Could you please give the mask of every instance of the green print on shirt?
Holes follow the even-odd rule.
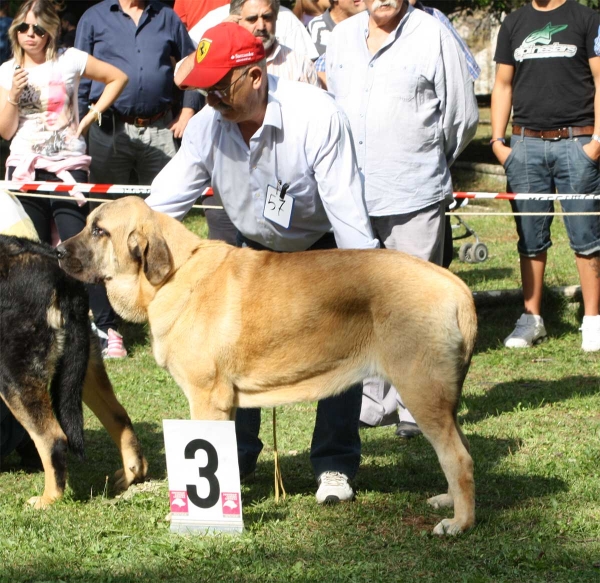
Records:
[[[577,51],[576,45],[562,44],[556,41],[551,45],[552,36],[556,33],[566,29],[569,25],[559,25],[553,26],[550,22],[546,26],[529,34],[524,40],[521,46],[515,50],[514,56],[515,60],[520,62],[526,59],[533,59],[563,57],[573,57]]]

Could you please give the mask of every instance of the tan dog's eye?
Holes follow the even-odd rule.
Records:
[[[93,226],[92,229],[92,236],[99,237],[105,235],[105,231],[99,227],[97,226]]]

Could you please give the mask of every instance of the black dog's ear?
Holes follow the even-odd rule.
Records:
[[[141,263],[145,275],[149,282],[154,286],[161,285],[171,272],[173,265],[170,251],[163,237],[155,233],[153,233],[148,237],[138,229],[130,233],[128,237],[128,248],[131,256]]]

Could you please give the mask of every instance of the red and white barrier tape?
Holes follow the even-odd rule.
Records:
[[[94,194],[125,195],[150,195],[151,186],[139,185],[129,185],[78,183],[76,185],[59,182],[30,182],[26,183],[10,181],[0,181],[0,188],[21,193],[38,193],[69,192],[75,188],[80,193]],[[490,199],[513,200],[600,200],[600,194],[551,194],[494,192],[476,192],[466,191],[453,193],[455,199]],[[451,214],[462,215],[494,215],[503,216],[524,215],[563,215],[567,214],[588,215],[598,215],[598,212],[578,213],[566,213],[562,212],[546,213],[480,212],[473,211],[463,212],[458,209]],[[224,207],[213,205],[195,205],[191,208],[206,208],[221,209]],[[88,197],[85,200],[96,202],[106,202],[106,199]],[[212,188],[208,186],[203,193],[204,196],[211,196],[213,192]],[[49,195],[31,194],[31,196],[39,196],[45,198],[56,198]]]
[[[459,199],[492,199],[515,200],[591,200],[600,199],[600,194],[549,194],[527,193],[512,193],[504,192],[500,193],[482,192],[454,192],[453,197]]]
[[[151,191],[151,187],[146,185],[126,185],[104,184],[82,183],[71,184],[60,182],[28,182],[0,181],[0,189],[21,193],[22,196],[27,196],[43,198],[59,198],[51,195],[38,194],[41,193],[51,193],[56,192],[69,193],[73,190],[80,194],[97,194],[120,195],[126,196],[131,195],[149,195]],[[103,198],[95,198],[92,196],[79,197],[74,198],[92,202],[106,202],[111,199]],[[222,206],[214,205],[194,205],[193,208],[201,208],[222,209]],[[202,194],[204,196],[212,196],[213,192],[212,187],[207,187]]]

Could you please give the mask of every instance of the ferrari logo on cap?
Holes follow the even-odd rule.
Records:
[[[202,39],[199,44],[197,49],[196,56],[196,60],[198,64],[204,59],[207,54],[210,47],[212,41],[206,39]]]

